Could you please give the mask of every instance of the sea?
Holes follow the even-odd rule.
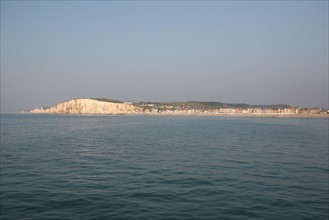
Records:
[[[1,145],[0,220],[25,219],[87,220],[96,219],[156,219],[242,219],[329,220],[329,209],[328,118],[213,117],[195,116],[106,116],[1,114]]]

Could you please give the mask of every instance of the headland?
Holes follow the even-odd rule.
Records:
[[[204,102],[197,101],[177,102],[137,102],[123,101],[101,98],[80,98],[60,103],[52,107],[43,107],[25,111],[22,113],[45,114],[81,114],[104,115],[177,115],[213,116],[244,116],[277,117],[329,117],[329,111],[322,108],[299,108],[288,105],[252,105],[241,103]]]

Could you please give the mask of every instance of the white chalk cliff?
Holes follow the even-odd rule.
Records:
[[[143,109],[134,105],[130,104],[122,103],[117,103],[104,101],[100,101],[92,99],[76,99],[61,103],[53,107],[48,108],[44,108],[34,109],[29,112],[34,113],[67,114],[133,114],[142,113]]]

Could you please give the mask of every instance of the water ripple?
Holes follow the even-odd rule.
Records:
[[[322,220],[328,219],[328,129],[327,121],[318,119],[288,119],[197,117],[103,117],[11,115],[1,118],[1,162],[0,219],[172,219],[316,219]]]

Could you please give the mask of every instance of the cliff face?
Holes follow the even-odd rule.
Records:
[[[48,113],[69,114],[131,114],[142,113],[143,109],[139,107],[129,104],[119,103],[115,103],[99,101],[91,99],[76,99],[61,103],[56,106],[48,108],[44,108],[36,109],[31,110],[30,113]]]

